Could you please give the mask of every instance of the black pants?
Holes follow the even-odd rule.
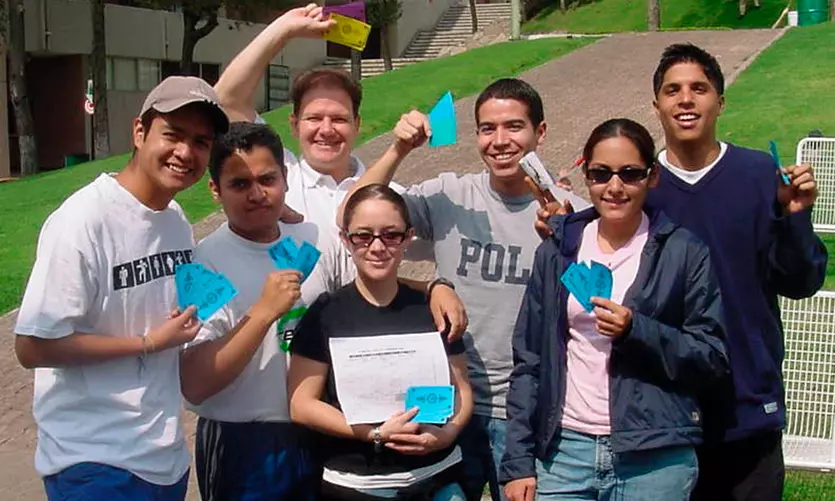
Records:
[[[782,499],[785,471],[783,457],[781,432],[771,432],[742,440],[731,442],[705,444],[697,449],[699,464],[699,476],[696,487],[691,496],[691,501],[778,501]]]

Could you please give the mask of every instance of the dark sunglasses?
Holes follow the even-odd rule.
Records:
[[[602,184],[607,183],[611,180],[613,176],[617,176],[623,183],[628,184],[636,183],[645,179],[649,176],[650,169],[644,168],[628,168],[617,171],[613,171],[607,168],[594,167],[585,169],[585,175],[586,179],[595,184]]]
[[[379,234],[366,231],[361,231],[347,234],[347,238],[352,245],[364,247],[369,247],[377,238],[387,247],[396,247],[403,243],[407,235],[407,231],[396,231],[385,231]]]

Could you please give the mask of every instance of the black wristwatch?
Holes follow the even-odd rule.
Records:
[[[454,284],[450,281],[442,277],[437,277],[429,283],[427,291],[427,297],[431,297],[431,294],[434,288],[439,285],[447,286],[453,290],[455,290]]]

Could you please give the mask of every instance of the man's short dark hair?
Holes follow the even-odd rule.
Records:
[[[213,146],[209,168],[210,175],[215,184],[219,184],[222,169],[226,160],[237,151],[251,152],[256,147],[264,147],[270,150],[280,168],[282,175],[286,177],[286,167],[284,163],[284,152],[282,143],[278,135],[267,124],[258,124],[247,122],[233,122],[227,133],[220,136],[216,139]]]
[[[661,89],[666,72],[673,66],[682,63],[695,63],[701,66],[708,80],[720,96],[724,94],[724,77],[722,73],[721,68],[716,58],[704,50],[692,44],[688,43],[686,44],[674,44],[667,47],[664,51],[653,76],[653,85],[654,95],[657,96]]]
[[[354,118],[358,117],[362,98],[362,86],[352,78],[350,74],[345,71],[331,68],[317,68],[300,74],[293,82],[291,92],[291,101],[293,105],[293,114],[298,115],[301,111],[301,103],[305,95],[312,90],[320,88],[341,89],[350,96]]]
[[[475,115],[476,123],[479,123],[479,112],[482,105],[487,101],[491,99],[511,99],[521,102],[526,105],[528,110],[527,114],[534,127],[538,127],[544,120],[544,112],[542,99],[537,91],[529,84],[521,79],[513,78],[502,78],[492,83],[485,88],[478,97],[475,104]]]

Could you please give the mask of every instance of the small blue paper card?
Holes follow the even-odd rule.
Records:
[[[776,143],[775,141],[771,140],[769,143],[769,147],[770,153],[774,162],[780,173],[782,180],[785,185],[790,185],[791,183],[790,179],[787,174],[786,174],[780,170],[782,167],[782,163],[779,156]]]
[[[295,243],[291,237],[285,237],[267,250],[273,262],[278,269],[294,269],[294,263],[296,260],[299,252],[299,248]]]
[[[589,291],[590,297],[599,297],[607,299],[611,299],[613,283],[613,279],[611,270],[603,264],[593,261],[592,260],[590,270],[590,278],[589,283],[590,287]]]
[[[298,251],[292,267],[299,271],[302,275],[302,281],[308,278],[308,277],[315,267],[320,257],[321,253],[315,246],[305,241]]]
[[[569,291],[588,313],[593,310],[593,306],[590,300],[591,295],[590,278],[591,271],[583,264],[572,263],[561,277],[561,281]]]
[[[178,306],[182,311],[192,304],[198,308],[197,316],[200,321],[205,322],[217,311],[237,295],[237,291],[231,282],[222,274],[214,273],[198,263],[188,263],[177,266],[175,273],[175,282],[177,294]]]
[[[429,424],[445,424],[448,419],[453,415],[455,402],[454,391],[454,386],[449,385],[445,386],[415,386],[408,388],[406,396],[405,406],[405,410],[417,407],[419,410],[417,414],[412,420],[413,422]]]
[[[436,147],[455,144],[457,135],[456,128],[456,121],[454,104],[452,94],[448,91],[439,100],[428,114],[432,134],[429,139],[429,146]]]

